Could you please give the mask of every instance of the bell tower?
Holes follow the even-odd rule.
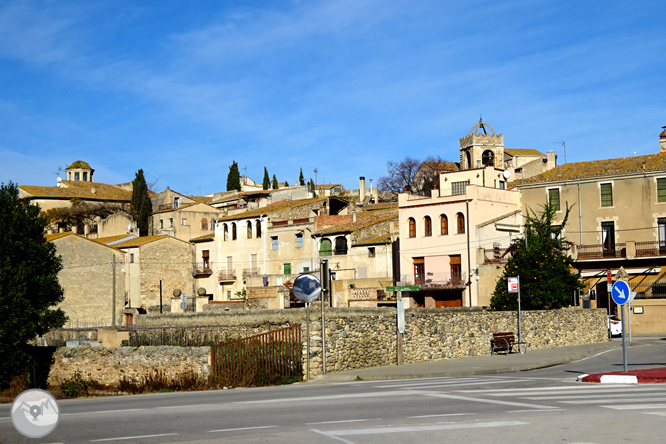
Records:
[[[480,119],[478,123],[472,127],[466,136],[460,139],[460,164],[462,170],[490,166],[503,168],[504,147],[503,142],[503,134],[496,134],[491,127]]]
[[[70,165],[65,169],[67,176],[67,181],[76,181],[93,182],[93,174],[95,170],[91,168],[88,163],[80,160],[77,160]]]

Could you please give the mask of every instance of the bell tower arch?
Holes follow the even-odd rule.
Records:
[[[466,136],[460,139],[460,155],[461,169],[481,168],[487,166],[492,166],[502,168],[502,163],[504,156],[503,134],[496,134],[492,127],[480,119],[478,123],[472,127]]]

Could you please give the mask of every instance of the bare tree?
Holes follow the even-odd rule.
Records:
[[[402,192],[413,192],[413,188],[414,178],[419,168],[421,162],[408,156],[400,162],[395,162],[391,161],[387,162],[387,169],[388,175],[380,177],[378,181],[378,191],[390,193],[396,196]]]

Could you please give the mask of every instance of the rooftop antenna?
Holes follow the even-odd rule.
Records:
[[[317,183],[317,177],[318,169],[316,168],[314,169],[315,177],[315,183],[317,186],[318,181]]]
[[[564,162],[566,165],[566,146],[564,141],[560,141],[562,142],[555,142],[553,143],[559,144],[563,147],[564,153]]]

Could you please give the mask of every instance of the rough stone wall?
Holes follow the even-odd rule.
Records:
[[[99,244],[78,236],[70,235],[54,241],[58,255],[62,256],[63,262],[63,268],[58,275],[59,281],[64,290],[64,301],[58,306],[63,309],[69,318],[68,326],[110,326],[112,322],[112,313],[115,312],[116,322],[120,320],[119,315],[124,305],[124,288],[122,272],[123,264],[123,253],[112,248]],[[112,310],[113,290],[113,268],[111,263],[114,256],[116,263],[116,308]]]
[[[103,384],[116,385],[124,378],[139,383],[143,377],[152,375],[159,371],[168,379],[172,380],[184,375],[193,373],[204,377],[210,374],[210,347],[172,347],[168,346],[152,347],[121,347],[115,350],[87,345],[82,345],[71,349],[64,347],[56,351],[48,380],[49,384],[56,385],[72,377],[77,373],[84,379],[93,380]]]
[[[162,281],[163,299],[167,299],[173,295],[173,289],[178,288],[189,297],[195,294],[194,283],[194,278],[192,274],[193,248],[191,244],[171,238],[168,238],[147,244],[141,247],[141,279],[140,288],[142,305],[146,307],[159,306],[159,298],[160,278]]]

